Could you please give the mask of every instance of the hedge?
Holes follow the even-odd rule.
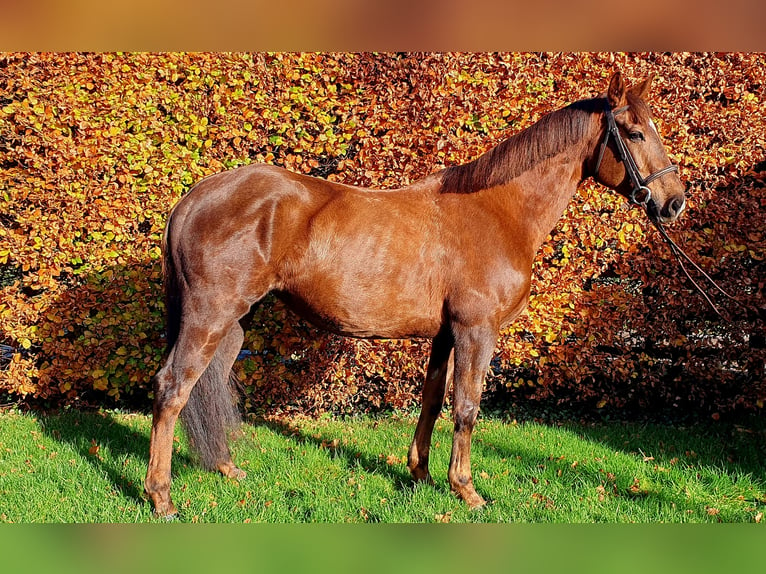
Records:
[[[739,302],[723,303],[727,320],[717,317],[691,287],[641,211],[591,181],[584,184],[535,260],[530,307],[523,317],[502,334],[487,386],[513,400],[544,401],[593,409],[693,409],[710,414],[761,410],[766,397],[764,321],[766,125],[763,112],[766,68],[761,54],[82,54],[14,54],[0,54],[0,391],[8,400],[57,405],[149,405],[152,377],[164,354],[160,243],[167,211],[200,177],[253,162],[264,162],[350,184],[389,188],[402,186],[445,166],[465,163],[552,110],[603,91],[616,68],[634,81],[655,74],[651,105],[667,149],[689,189],[687,213],[669,231]],[[260,414],[289,410],[355,412],[416,405],[429,347],[429,341],[359,341],[329,335],[301,322],[271,297],[257,309],[238,371],[245,384],[247,409]]]

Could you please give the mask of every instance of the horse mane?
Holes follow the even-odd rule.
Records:
[[[604,110],[604,98],[594,98],[576,102],[566,107],[545,115],[538,122],[505,140],[476,159],[466,164],[449,167],[441,171],[441,186],[440,193],[470,193],[496,186],[503,185],[546,159],[552,157],[581,140],[585,135],[591,126],[591,115]]]

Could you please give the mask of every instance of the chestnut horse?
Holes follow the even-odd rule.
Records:
[[[168,322],[168,356],[153,381],[155,390],[149,464],[145,487],[159,517],[177,513],[170,496],[173,430],[180,412],[203,465],[234,478],[246,476],[233,462],[227,444],[227,430],[239,422],[231,368],[244,342],[241,321],[266,294],[272,291],[300,316],[341,335],[369,338],[432,338],[433,344],[423,388],[421,412],[409,452],[408,467],[415,481],[431,481],[428,465],[432,429],[444,403],[448,380],[454,385],[454,435],[448,475],[451,489],[472,508],[486,503],[474,488],[470,466],[471,435],[478,413],[483,384],[501,328],[516,318],[528,303],[533,257],[582,181],[589,177],[642,206],[653,221],[673,222],[685,207],[684,187],[665,152],[645,101],[651,78],[628,90],[619,72],[612,77],[606,93],[553,112],[470,163],[445,169],[403,188],[384,191],[359,188],[292,173],[270,165],[247,166],[214,175],[199,182],[170,212],[163,242]]]

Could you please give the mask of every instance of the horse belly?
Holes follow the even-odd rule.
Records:
[[[444,251],[438,240],[438,226],[433,204],[418,194],[350,192],[336,194],[309,218],[305,235],[296,239],[292,254],[280,268],[282,297],[298,312],[313,322],[343,335],[371,338],[435,337],[441,325],[445,278]]]
[[[365,338],[395,338],[432,337],[437,334],[441,325],[442,301],[428,281],[406,273],[375,275],[359,271],[355,273],[335,274],[326,270],[305,280],[297,282],[288,289],[279,292],[279,296],[297,313],[318,326],[342,335]]]

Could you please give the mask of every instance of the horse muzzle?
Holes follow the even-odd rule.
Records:
[[[683,195],[674,197],[667,200],[661,208],[651,199],[646,206],[646,210],[649,217],[654,221],[662,223],[671,223],[677,220],[686,208],[686,199]]]

